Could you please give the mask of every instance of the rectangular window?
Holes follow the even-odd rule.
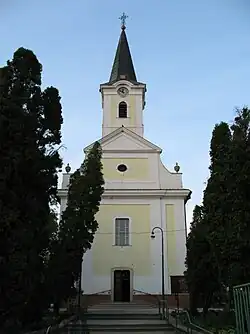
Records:
[[[127,218],[116,218],[115,221],[115,245],[118,246],[129,246],[129,219]]]

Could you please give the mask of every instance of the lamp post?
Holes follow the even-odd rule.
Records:
[[[151,238],[153,239],[155,238],[155,234],[154,232],[155,230],[159,230],[161,233],[161,256],[162,278],[162,298],[163,304],[162,308],[163,312],[163,316],[164,316],[165,304],[165,268],[164,251],[164,238],[163,229],[160,227],[157,226],[153,228],[151,232]]]

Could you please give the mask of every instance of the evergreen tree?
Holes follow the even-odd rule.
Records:
[[[71,296],[74,289],[74,284],[79,280],[81,271],[82,259],[84,252],[91,248],[91,245],[94,239],[94,235],[98,228],[98,223],[95,217],[98,211],[104,189],[104,183],[102,171],[102,164],[101,162],[102,152],[100,144],[96,142],[87,154],[83,163],[80,168],[71,175],[68,193],[67,207],[63,213],[59,226],[58,240],[54,245],[50,262],[51,267],[54,268],[54,273],[55,277],[51,276],[50,285],[51,283],[51,291],[54,291],[53,301],[57,309],[60,302]]]
[[[33,52],[24,48],[20,48],[15,52],[12,60],[7,62],[7,66],[1,71],[0,112],[0,225],[0,252],[1,256],[0,267],[1,280],[0,285],[0,322],[6,326],[11,324],[21,326],[40,318],[47,301],[43,299],[44,279],[46,255],[49,245],[50,233],[49,224],[51,212],[50,205],[57,203],[57,169],[61,167],[62,162],[58,152],[58,146],[61,142],[61,126],[62,122],[60,98],[57,89],[51,87],[41,91],[41,75],[42,67]]]
[[[207,227],[207,239],[209,240],[215,259],[216,271],[218,279],[224,287],[228,284],[225,280],[224,270],[225,266],[222,265],[223,247],[225,239],[225,230],[230,234],[229,214],[232,208],[232,203],[233,199],[231,195],[231,186],[233,181],[231,177],[232,144],[232,136],[228,123],[222,122],[219,124],[215,125],[212,135],[210,150],[210,155],[211,163],[209,168],[210,170],[210,176],[208,180],[203,199],[204,221]]]
[[[190,232],[187,239],[187,248],[186,265],[187,269],[185,273],[186,280],[189,288],[190,296],[190,306],[192,314],[195,314],[198,306],[202,303],[203,308],[205,315],[209,307],[214,293],[218,288],[218,283],[214,268],[214,255],[211,249],[211,245],[207,237],[208,228],[204,221],[203,207],[196,205],[194,209]]]
[[[231,197],[233,197],[233,202],[228,221],[228,225],[230,225],[229,234],[227,231],[227,237],[224,244],[223,258],[225,269],[225,274],[228,278],[228,286],[231,287],[238,284],[248,283],[250,280],[250,265],[249,261],[250,245],[250,111],[246,106],[241,110],[237,110],[237,114],[231,127],[232,133],[232,148],[231,171],[231,179],[233,180],[231,184]]]
[[[231,128],[227,123],[222,123],[215,127],[211,144],[211,164],[210,168],[211,174],[204,195],[203,203],[204,207],[204,218],[209,229],[208,236],[212,245],[216,257],[218,268],[218,278],[224,288],[250,281],[250,268],[248,260],[248,256],[250,249],[249,236],[250,238],[250,227],[249,223],[250,213],[250,167],[249,163],[250,155],[250,135],[249,137],[250,112],[248,108],[244,108],[238,111]]]
[[[202,288],[202,280],[206,280],[204,275],[210,276],[208,287],[211,292],[222,291],[227,287],[231,288],[235,285],[245,283],[250,281],[250,266],[249,262],[250,244],[250,143],[250,111],[246,106],[241,110],[237,110],[237,114],[231,127],[227,123],[223,122],[215,126],[212,137],[210,152],[211,161],[210,170],[210,174],[204,194],[202,214],[198,215],[199,211],[197,207],[194,212],[194,223],[188,238],[187,247],[187,257],[186,261],[187,269],[186,275],[190,288],[191,296],[194,295],[193,290],[201,294]],[[208,258],[211,263],[204,264]]]
[[[196,309],[198,301],[202,301],[204,313],[206,313],[211,303],[214,293],[220,290],[222,278],[221,255],[225,234],[224,226],[228,220],[227,216],[230,210],[231,200],[229,196],[229,183],[231,151],[231,134],[230,129],[227,123],[222,122],[214,127],[211,141],[210,152],[211,163],[209,168],[210,174],[204,194],[203,203],[202,207],[196,206],[194,210],[193,221],[187,243],[187,252],[186,265],[187,267],[186,276],[190,291],[192,313]]]

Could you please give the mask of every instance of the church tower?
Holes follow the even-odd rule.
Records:
[[[123,126],[127,128],[141,136],[143,136],[143,112],[145,104],[145,99],[146,85],[137,81],[137,79],[130,51],[125,30],[126,28],[123,22],[119,40],[113,64],[109,81],[107,83],[101,84],[100,89],[102,97],[103,118],[102,131],[102,135],[103,137],[118,128]]]
[[[109,81],[100,85],[103,113],[102,136],[99,140],[102,148],[102,159],[105,188],[98,214],[96,216],[99,227],[95,235],[92,248],[84,254],[82,266],[82,288],[89,301],[93,304],[105,299],[111,301],[128,302],[139,299],[155,301],[157,296],[168,295],[169,306],[174,306],[175,299],[173,294],[178,292],[185,268],[186,244],[186,232],[185,205],[190,197],[191,190],[183,188],[181,169],[177,164],[172,172],[165,167],[161,160],[161,148],[144,138],[143,133],[143,115],[145,103],[146,84],[138,82],[132,59],[125,30],[125,16],[123,14],[121,32]],[[61,200],[61,212],[66,208],[69,177],[69,167],[66,168],[67,173],[63,174],[63,183],[59,193]],[[93,143],[84,149],[85,154],[92,147]],[[182,299],[186,300],[187,295],[183,293]],[[153,232],[155,240],[151,238]],[[182,302],[179,306],[186,306]]]

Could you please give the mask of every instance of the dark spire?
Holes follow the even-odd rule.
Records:
[[[135,72],[131,55],[125,31],[126,27],[125,24],[125,20],[127,17],[124,12],[123,15],[120,17],[121,21],[121,29],[122,29],[121,33],[116,52],[114,61],[109,81],[109,83],[117,82],[116,81],[124,79],[132,82],[137,83],[136,75]]]

